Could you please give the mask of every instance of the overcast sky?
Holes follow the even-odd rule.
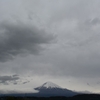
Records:
[[[30,91],[34,91],[33,88],[38,86],[42,84],[47,81],[53,82],[65,88],[72,89],[70,90],[84,91],[86,90],[94,92],[100,92],[100,8],[100,0],[0,0],[0,90],[7,90]]]

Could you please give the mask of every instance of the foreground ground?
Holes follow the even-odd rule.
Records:
[[[100,95],[98,94],[84,94],[82,95],[78,95],[71,97],[10,97],[12,96],[8,97],[0,97],[0,100],[100,100]]]

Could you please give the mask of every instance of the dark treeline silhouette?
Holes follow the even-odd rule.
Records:
[[[20,97],[8,96],[0,97],[0,100],[100,100],[100,95],[98,94],[80,94],[82,95],[78,95],[71,97],[57,96],[59,97],[55,96],[57,97]]]

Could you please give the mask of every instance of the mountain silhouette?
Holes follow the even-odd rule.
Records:
[[[42,85],[33,89],[38,90],[38,93],[35,94],[38,96],[44,96],[42,97],[49,96],[68,96],[66,97],[77,95],[78,93],[68,89],[63,88],[51,82],[47,82]]]

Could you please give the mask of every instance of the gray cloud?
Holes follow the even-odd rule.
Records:
[[[12,85],[25,84],[31,82],[29,80],[25,80],[25,79],[20,77],[19,75],[15,74],[14,75],[10,75],[0,76],[0,84],[7,85],[14,84]]]
[[[21,84],[24,84],[29,83],[31,81],[26,81]]]
[[[0,76],[0,83],[4,84],[5,85],[9,85],[9,82],[14,82],[20,79],[21,78],[17,75],[13,75],[11,76]]]
[[[100,24],[100,19],[98,18],[95,18],[88,20],[88,24],[89,23],[93,25]]]
[[[46,31],[42,29],[42,30],[28,24],[24,24],[20,22],[10,23],[12,22],[3,22],[1,23],[0,24],[0,61],[7,61],[9,59],[13,59],[16,55],[21,54],[29,53],[34,54],[39,54],[40,51],[44,49],[42,45],[49,44],[54,38],[55,37],[51,34],[46,33]]]

